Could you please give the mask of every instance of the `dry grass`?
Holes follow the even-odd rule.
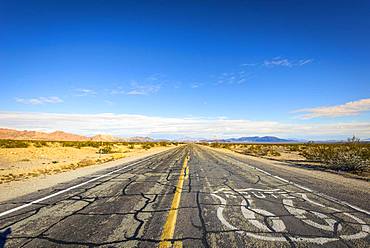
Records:
[[[121,143],[81,142],[56,142],[34,141],[0,141],[0,184],[12,181],[25,179],[42,175],[49,175],[76,169],[83,167],[95,165],[122,158],[129,156],[133,156],[146,150],[163,145],[159,143],[153,143],[149,145],[145,143]]]

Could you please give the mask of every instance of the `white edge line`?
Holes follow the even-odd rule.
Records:
[[[327,199],[333,201],[337,203],[343,204],[353,209],[366,214],[370,216],[370,212],[361,208],[351,204],[345,201],[339,200],[334,197],[332,197],[320,192],[316,192],[313,190],[309,188],[302,186],[301,185],[285,179],[278,176],[273,175],[271,176],[281,181],[286,182],[311,193],[313,193],[326,198]],[[259,169],[259,170],[263,171],[264,170]]]
[[[64,193],[87,184],[105,177],[117,172],[135,165],[146,161],[150,159],[154,156],[160,154],[160,153],[152,155],[148,158],[134,162],[135,163],[130,164],[118,169],[114,170],[110,172],[84,182],[70,187],[39,199],[35,200],[31,202],[0,213],[0,217],[2,217],[9,214],[17,211],[30,206],[33,204],[35,204],[43,201],[53,197]]]

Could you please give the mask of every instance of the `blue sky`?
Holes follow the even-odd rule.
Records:
[[[251,135],[271,135],[312,139],[344,138],[354,134],[364,138],[370,138],[370,1],[127,1],[0,1],[0,84],[2,88],[0,102],[0,127],[51,131],[57,129],[84,134],[107,133],[124,136],[145,135],[156,137],[225,137]]]

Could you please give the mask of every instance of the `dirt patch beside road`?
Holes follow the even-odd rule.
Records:
[[[3,192],[0,195],[0,202],[15,198],[24,195],[43,189],[49,188],[54,186],[58,184],[70,181],[79,177],[87,176],[102,170],[117,166],[118,165],[129,162],[148,156],[168,150],[173,148],[175,146],[167,147],[155,147],[149,150],[142,150],[130,153],[127,157],[113,161],[101,164],[97,164],[86,167],[80,168],[59,173],[50,175],[46,174],[39,175],[38,177],[33,177],[26,180],[13,181],[6,183],[0,184],[0,192]]]
[[[58,174],[59,173],[77,169],[78,168],[90,166],[107,162],[127,157],[136,156],[154,148],[155,147],[147,147],[143,148],[143,145],[137,144],[124,145],[116,144],[111,145],[109,153],[101,154],[99,147],[82,147],[78,148],[74,147],[65,147],[57,142],[48,142],[47,146],[37,147],[33,145],[26,148],[0,148],[0,184],[15,181],[23,180],[44,175]]]

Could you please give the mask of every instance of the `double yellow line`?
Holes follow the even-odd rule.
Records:
[[[172,244],[169,240],[173,239],[176,223],[179,205],[180,205],[181,194],[182,192],[184,180],[188,178],[189,174],[189,170],[188,166],[189,156],[187,155],[184,160],[182,168],[180,174],[173,200],[172,201],[171,207],[166,220],[162,233],[161,237],[161,241],[159,245],[160,248],[178,247],[182,247],[182,242],[180,241],[175,241],[173,245]]]

